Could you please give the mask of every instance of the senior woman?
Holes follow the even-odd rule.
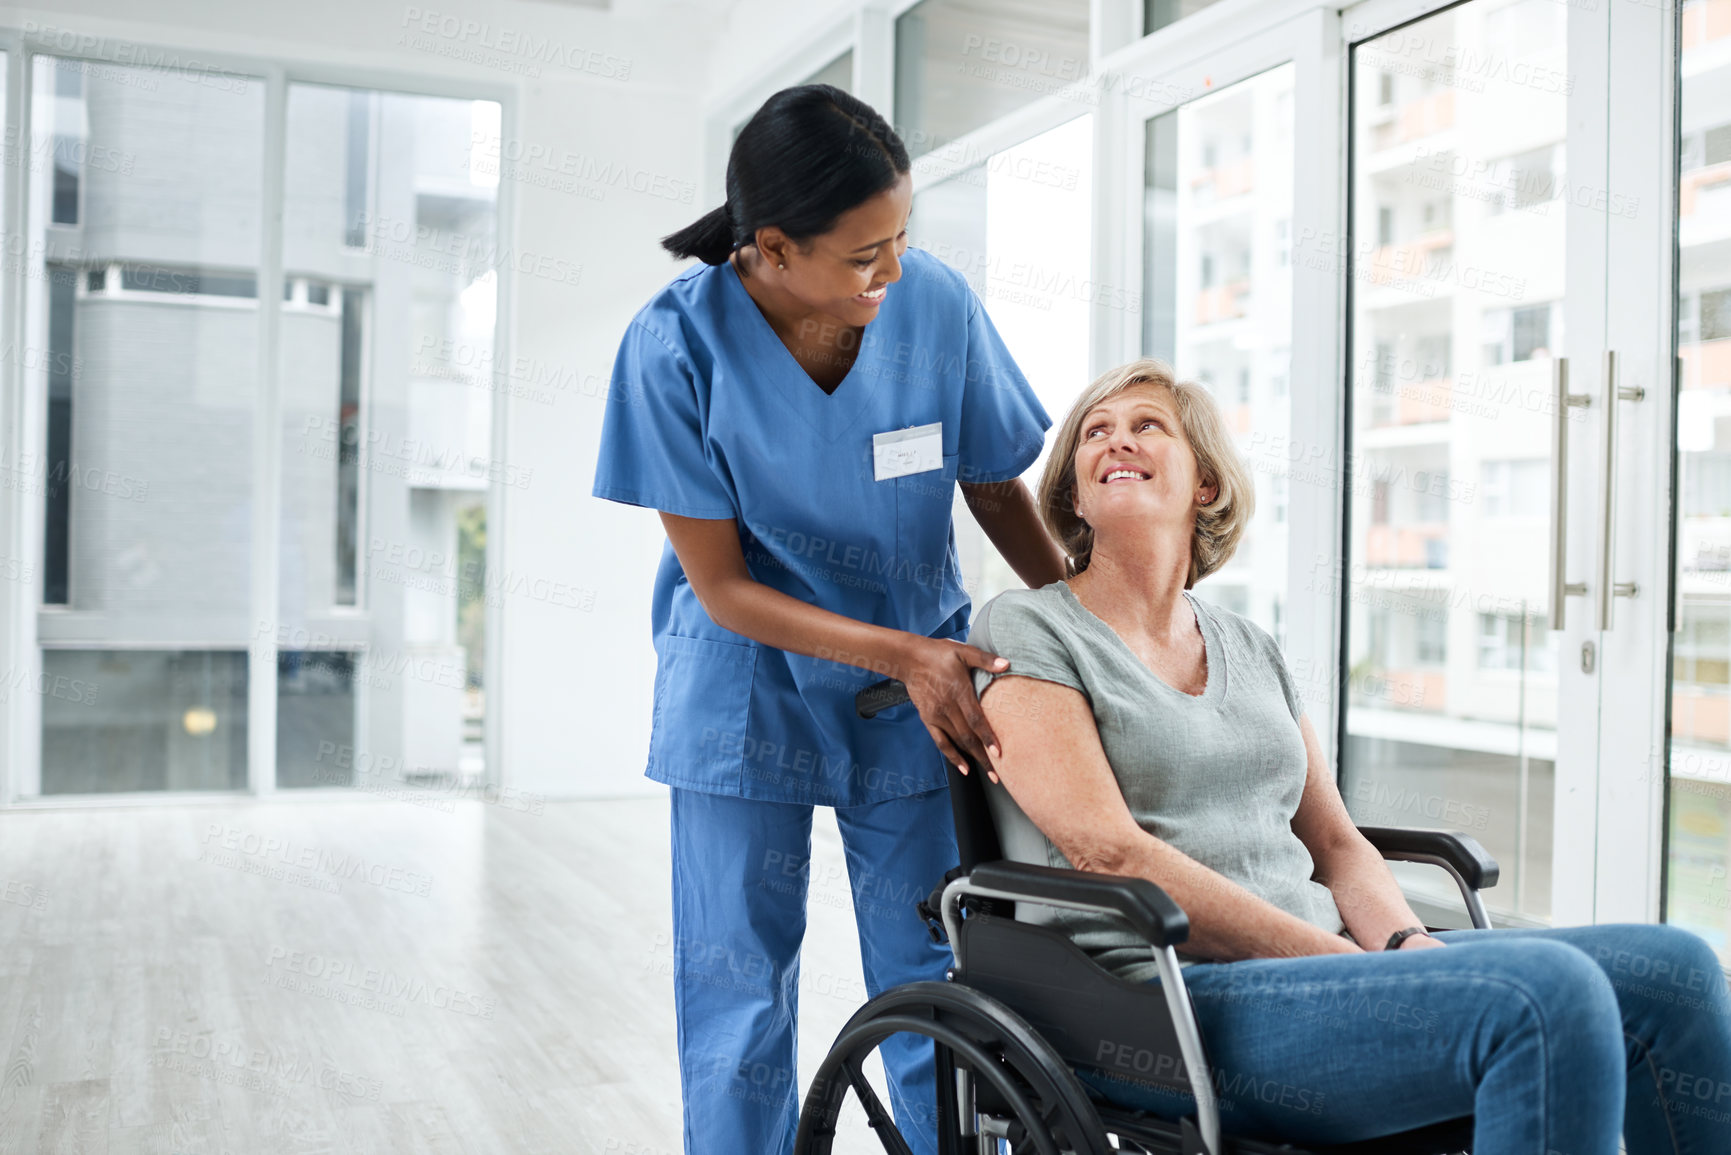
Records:
[[[1104,374],[1081,396],[1061,427],[1041,481],[1042,514],[1071,559],[1067,581],[1001,594],[979,613],[970,642],[1011,660],[1009,673],[974,672],[995,736],[987,792],[1009,858],[1153,880],[1189,913],[1191,933],[1180,960],[1205,1041],[1227,1131],[1299,1142],[1343,1143],[1475,1114],[1474,1155],[1617,1155],[1620,1131],[1631,1155],[1721,1155],[1731,1151],[1731,1006],[1719,960],[1697,935],[1661,924],[1425,932],[1387,867],[1350,819],[1278,647],[1256,624],[1197,598],[1190,588],[1229,560],[1253,509],[1253,485],[1210,395],[1157,361],[1139,361]],[[1062,927],[1104,967],[1130,980],[1159,982],[1150,951],[1112,917],[1025,906],[1024,915]],[[1083,1075],[1110,1098],[1170,1116],[1194,1110],[1190,1095],[1085,1070]]]

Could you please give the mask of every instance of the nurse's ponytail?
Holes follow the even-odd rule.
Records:
[[[776,225],[797,243],[827,232],[839,216],[895,184],[911,167],[906,148],[891,126],[871,106],[832,85],[818,84],[787,88],[771,96],[738,133],[730,153],[726,176],[726,203],[662,240],[662,246],[679,259],[697,258],[712,266],[726,262],[733,250],[754,243],[758,229]]]
[[[718,265],[727,261],[730,254],[735,247],[732,226],[728,216],[727,206],[723,205],[709,212],[692,224],[664,238],[661,245],[676,257],[685,258],[695,257],[710,265]]]

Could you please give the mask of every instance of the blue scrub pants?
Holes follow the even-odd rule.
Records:
[[[1731,1150],[1731,999],[1719,960],[1702,938],[1680,927],[1644,924],[1609,924],[1583,927],[1444,931],[1445,948],[1192,965],[1183,976],[1199,1020],[1227,1132],[1299,1143],[1344,1143],[1474,1114],[1473,1155],[1617,1155],[1620,1133],[1630,1155],[1724,1155]],[[1193,1097],[1091,1070],[1078,1073],[1112,1099],[1171,1117],[1194,1110]],[[1114,1057],[1127,1076],[1137,1061],[1132,1045]]]
[[[796,1027],[811,845],[812,807],[671,789],[675,992],[687,1155],[787,1155],[793,1149],[802,1092],[797,1078]],[[947,947],[932,942],[914,907],[958,861],[947,789],[835,811],[845,849],[864,970],[864,998],[912,981],[941,980],[952,958]],[[933,1049],[928,1040],[898,1034],[881,1045],[895,1120],[916,1155],[936,1155]]]

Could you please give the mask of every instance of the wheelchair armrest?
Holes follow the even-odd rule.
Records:
[[[1493,888],[1499,879],[1499,865],[1477,840],[1466,834],[1445,831],[1372,826],[1361,826],[1357,829],[1386,859],[1423,861],[1439,859],[1459,875],[1462,881],[1474,890]]]
[[[1015,901],[1052,902],[1100,908],[1121,916],[1155,948],[1174,946],[1187,940],[1189,926],[1186,914],[1158,885],[1144,879],[1005,861],[978,864],[969,874],[969,886],[998,892]]]

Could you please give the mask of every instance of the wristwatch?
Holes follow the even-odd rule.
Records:
[[[1428,933],[1425,927],[1419,926],[1412,926],[1400,930],[1391,935],[1384,948],[1385,951],[1398,949],[1406,938],[1416,935],[1420,935]]]

